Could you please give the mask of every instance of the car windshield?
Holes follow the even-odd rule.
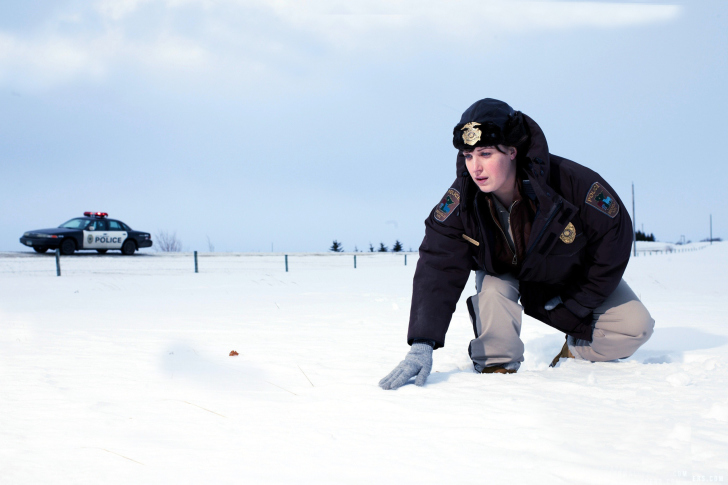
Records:
[[[89,221],[86,219],[78,218],[67,221],[67,222],[58,227],[64,228],[79,229],[84,229],[88,223]]]

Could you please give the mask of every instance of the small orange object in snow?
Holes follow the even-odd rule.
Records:
[[[236,356],[240,354],[237,351],[233,350],[232,350],[229,355],[230,356]]]

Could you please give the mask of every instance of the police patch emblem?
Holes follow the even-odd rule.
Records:
[[[462,131],[464,132],[462,136],[464,143],[465,143],[471,146],[475,145],[481,138],[482,133],[480,129],[474,127],[480,126],[480,123],[474,122],[470,122],[463,126]]]
[[[591,187],[587,195],[585,202],[608,215],[609,217],[613,218],[619,213],[619,205],[612,195],[599,182],[595,182]]]
[[[566,244],[570,244],[574,242],[576,235],[575,227],[570,221],[560,236],[560,240]]]
[[[442,199],[440,203],[436,206],[434,215],[435,219],[441,222],[445,221],[454,211],[460,205],[460,195],[458,191],[452,188],[450,188]]]
[[[93,242],[93,235],[89,234],[87,238],[87,242],[88,244],[92,244]]]

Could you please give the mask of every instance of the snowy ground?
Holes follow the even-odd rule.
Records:
[[[566,362],[552,370],[547,365],[563,344],[563,336],[528,317],[523,321],[527,360],[516,375],[475,375],[466,352],[473,331],[463,302],[475,286],[470,282],[455,314],[445,348],[436,351],[433,373],[424,389],[408,385],[396,391],[382,391],[375,384],[403,358],[415,254],[404,267],[403,255],[360,253],[355,270],[352,255],[291,255],[286,274],[282,255],[200,254],[200,274],[194,274],[191,255],[75,256],[62,258],[63,277],[56,277],[53,255],[0,253],[0,484],[320,483],[679,483],[693,481],[728,481],[728,323],[725,314],[728,265],[728,243],[683,246],[700,250],[634,258],[625,277],[658,322],[653,339],[628,360],[615,363]]]

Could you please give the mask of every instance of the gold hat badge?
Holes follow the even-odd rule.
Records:
[[[481,138],[482,133],[480,129],[474,127],[480,126],[480,123],[474,122],[470,122],[463,126],[462,131],[464,131],[462,138],[465,143],[471,146],[475,145]]]

